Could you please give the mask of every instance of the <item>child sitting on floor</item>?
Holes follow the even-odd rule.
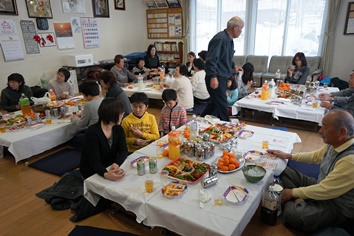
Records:
[[[126,137],[129,152],[133,152],[137,150],[146,145],[152,141],[159,139],[159,133],[157,123],[154,115],[150,114],[146,111],[148,107],[148,98],[146,94],[140,92],[136,92],[130,98],[133,112],[123,119],[122,124]]]
[[[159,129],[160,135],[161,137],[167,134],[171,131],[171,127],[174,126],[178,128],[183,125],[186,124],[187,118],[187,116],[185,108],[178,104],[177,95],[176,91],[172,89],[165,89],[162,94],[162,98],[165,104],[165,105],[162,109],[160,117],[159,125]]]
[[[237,83],[234,77],[232,76],[228,79],[227,84],[227,90],[226,92],[228,105],[229,115],[231,115],[231,109],[234,104],[238,99],[238,94]]]

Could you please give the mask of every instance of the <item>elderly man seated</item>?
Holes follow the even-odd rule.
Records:
[[[279,150],[268,150],[266,151],[282,159],[291,159],[302,162],[320,164],[320,173],[317,180],[311,177],[308,177],[288,166],[280,176],[284,186],[282,198],[284,205],[284,221],[297,229],[311,232],[323,228],[333,226],[338,227],[342,227],[353,223],[354,217],[354,120],[353,116],[344,110],[338,109],[329,112],[322,120],[323,125],[319,132],[326,144],[321,148],[312,152],[292,154],[285,153]]]
[[[320,106],[328,109],[332,109],[341,108],[347,111],[353,115],[354,117],[354,95],[353,97],[354,91],[354,70],[353,70],[350,75],[348,82],[349,84],[349,88],[336,92],[328,93],[330,94],[323,93],[319,94],[319,98],[321,102]]]

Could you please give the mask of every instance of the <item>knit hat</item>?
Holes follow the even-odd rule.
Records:
[[[24,78],[21,74],[17,73],[14,73],[9,76],[8,77],[8,82],[11,81],[16,81],[16,82],[24,84]]]

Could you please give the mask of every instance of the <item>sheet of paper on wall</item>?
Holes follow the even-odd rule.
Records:
[[[71,24],[72,32],[77,33],[81,33],[81,28],[80,17],[72,17],[70,18]]]
[[[34,39],[35,34],[36,36],[36,31],[34,23],[32,20],[20,20],[20,24],[24,41],[26,52],[28,54],[39,54],[40,52],[38,44]]]
[[[87,17],[88,18],[81,18],[81,25],[83,40],[84,44],[84,48],[96,48],[100,47],[100,43],[99,36],[97,20],[95,18],[91,18]]]
[[[0,35],[10,35],[17,34],[17,32],[15,20],[7,19],[0,19]]]
[[[55,32],[55,35],[57,40],[57,44],[59,49],[70,49],[75,48],[72,30],[71,27],[71,23],[69,22],[63,22],[61,23],[53,23]]]
[[[5,61],[7,62],[11,61],[22,60],[24,59],[24,54],[22,48],[21,43],[18,36],[17,35],[13,36],[7,36],[1,35],[0,38],[0,42],[2,49]]]

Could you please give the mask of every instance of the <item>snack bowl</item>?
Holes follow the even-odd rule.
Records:
[[[242,170],[244,176],[247,180],[248,182],[252,183],[256,183],[263,179],[266,173],[266,171],[263,167],[255,165],[247,165],[243,167]]]

